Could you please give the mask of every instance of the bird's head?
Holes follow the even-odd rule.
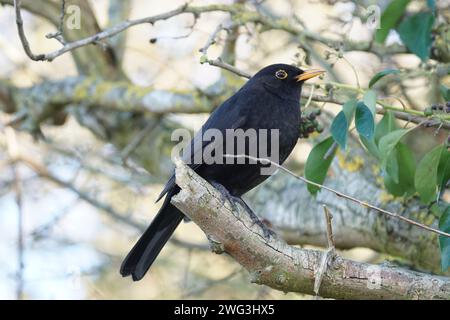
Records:
[[[294,66],[285,64],[273,64],[262,69],[253,76],[250,81],[256,84],[262,84],[268,90],[273,92],[281,97],[285,97],[289,99],[295,98],[299,99],[299,94],[303,83],[307,80],[320,75],[324,73],[324,71],[316,69],[302,70]]]

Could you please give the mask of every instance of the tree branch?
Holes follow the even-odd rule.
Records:
[[[111,50],[106,50],[100,46],[88,46],[72,52],[75,63],[80,74],[85,75],[95,75],[98,77],[113,79],[125,78],[124,74],[115,62],[115,58],[112,54]],[[96,34],[101,31],[99,27],[94,13],[89,3],[85,0],[66,0],[66,6],[75,5],[79,7],[83,14],[82,18],[83,20],[82,28],[64,29],[64,34],[59,37],[70,43],[81,38],[85,38],[87,35]],[[58,28],[60,24],[61,9],[59,4],[55,2],[47,0],[21,0],[20,3],[23,3],[23,8],[37,16],[42,17]],[[0,0],[0,4],[14,6],[15,0]],[[91,62],[96,60],[96,64]]]
[[[370,42],[359,42],[347,40],[335,40],[307,30],[303,30],[294,25],[289,23],[286,19],[273,18],[263,15],[259,12],[246,9],[245,5],[241,3],[237,3],[229,5],[221,5],[217,4],[202,6],[191,6],[187,4],[168,12],[153,16],[132,20],[124,21],[114,26],[103,31],[80,40],[74,41],[65,45],[61,49],[45,54],[35,55],[26,48],[26,40],[21,36],[22,43],[24,44],[24,48],[30,58],[36,61],[51,61],[62,54],[116,35],[131,27],[141,24],[153,24],[158,21],[165,20],[184,13],[191,13],[197,16],[203,13],[216,11],[229,12],[238,24],[252,23],[264,25],[265,30],[281,30],[289,33],[299,38],[300,43],[305,39],[318,42],[326,45],[335,47],[342,46],[345,51],[371,51],[381,56],[386,54],[405,53],[405,47],[397,45],[386,47]],[[14,0],[16,4],[16,16],[20,20],[20,0]]]
[[[195,15],[198,15],[202,13],[214,11],[227,11],[232,12],[236,9],[232,5],[228,6],[224,5],[212,5],[200,7],[194,7],[186,5],[165,13],[153,16],[132,20],[126,20],[112,27],[85,38],[65,44],[63,47],[55,51],[49,53],[36,55],[32,53],[25,35],[23,28],[23,24],[20,7],[21,5],[21,0],[14,0],[17,26],[20,38],[25,51],[30,58],[35,61],[51,61],[67,52],[89,45],[114,36],[126,30],[131,27],[142,24],[153,24],[158,21],[165,20],[184,13],[191,13]]]
[[[223,202],[221,194],[184,164],[177,162],[176,180],[181,189],[180,193],[172,198],[172,203],[192,219],[215,243],[239,263],[250,272],[253,282],[266,285],[282,291],[297,292],[313,294],[314,290],[315,271],[320,267],[322,252],[315,250],[299,249],[288,245],[276,236],[267,239],[259,226],[253,225],[251,219],[241,206],[237,205],[237,210],[233,211],[231,204],[227,201]],[[330,261],[321,283],[321,293],[322,297],[352,299],[446,299],[450,294],[450,279],[445,277],[433,276],[395,267],[382,265],[372,265],[353,261],[337,256]]]
[[[364,247],[408,261],[411,267],[429,272],[442,273],[440,266],[440,256],[437,235],[383,215],[374,214],[367,208],[345,201],[331,193],[326,191],[319,192],[315,198],[311,197],[304,182],[296,180],[285,174],[279,174],[272,177],[265,183],[248,194],[246,198],[256,212],[286,239],[288,243],[302,245],[306,244],[327,247],[327,242],[323,235],[326,231],[321,212],[324,204],[333,212],[333,231],[337,249],[346,249]],[[346,153],[338,152],[326,180],[327,186],[391,211],[399,213],[403,216],[437,228],[439,219],[415,198],[411,198],[406,201],[389,195],[383,186],[383,181],[379,179],[380,167],[373,158],[367,156],[365,152],[353,142]]]

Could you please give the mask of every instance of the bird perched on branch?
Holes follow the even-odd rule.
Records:
[[[201,176],[211,183],[228,199],[232,202],[239,202],[248,210],[255,222],[261,223],[240,197],[270,176],[262,173],[261,169],[264,165],[260,162],[251,163],[250,159],[244,163],[224,161],[220,163],[213,163],[205,161],[192,161],[196,156],[204,152],[206,148],[216,147],[220,139],[204,139],[203,134],[210,129],[214,129],[225,136],[227,131],[241,129],[245,132],[250,129],[260,130],[264,129],[278,132],[277,151],[273,142],[269,142],[267,155],[277,153],[278,162],[282,164],[292,151],[299,137],[299,129],[301,113],[300,108],[301,89],[304,81],[324,73],[319,70],[312,70],[304,71],[296,67],[284,64],[274,64],[264,68],[257,73],[236,93],[218,107],[204,124],[200,132],[195,136],[183,157],[184,161]],[[169,202],[173,195],[177,194],[180,189],[175,183],[175,176],[172,175],[158,199],[165,197],[163,205],[150,225],[129,253],[123,262],[120,271],[122,277],[131,275],[134,281],[141,280],[185,215]],[[242,153],[247,154],[253,146],[247,141],[245,147],[239,152],[239,146],[233,146],[233,154],[237,155]],[[225,151],[230,144],[227,139],[223,139],[220,148]],[[261,149],[260,136],[256,146]]]

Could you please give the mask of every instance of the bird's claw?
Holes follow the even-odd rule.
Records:
[[[237,211],[237,204],[240,204],[245,210],[248,214],[252,221],[252,226],[256,224],[261,228],[265,237],[269,239],[275,236],[275,232],[269,228],[266,224],[264,224],[248,205],[240,197],[234,196],[221,184],[214,182],[210,183],[219,191],[221,195],[221,199],[223,204],[228,200],[230,204],[233,211]]]
[[[236,210],[236,203],[235,197],[231,195],[231,194],[224,186],[219,183],[212,181],[209,183],[213,186],[220,192],[221,196],[221,201],[224,206],[227,200],[230,204],[232,208],[232,210]]]
[[[262,230],[265,238],[270,239],[271,237],[275,237],[276,233],[272,230],[263,222],[252,212],[249,212],[249,214],[252,220],[253,224],[254,225],[258,225]]]
[[[245,208],[251,219],[253,224],[251,225],[258,225],[263,231],[265,237],[268,238],[275,236],[275,232],[268,227],[264,222],[262,222],[255,212],[249,207],[245,201],[238,197],[235,197],[235,200],[238,202]]]

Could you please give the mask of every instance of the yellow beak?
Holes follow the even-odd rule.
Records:
[[[304,81],[315,77],[325,73],[325,71],[317,69],[312,69],[304,71],[301,75],[296,76],[297,82]]]

